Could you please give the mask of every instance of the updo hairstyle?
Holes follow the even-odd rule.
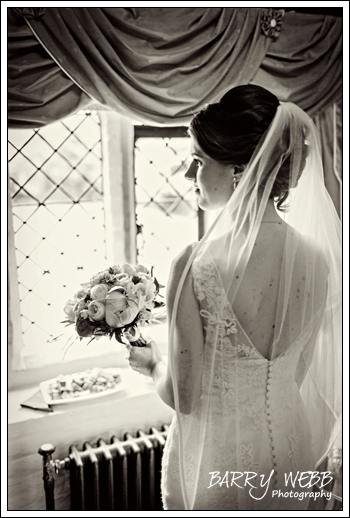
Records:
[[[231,165],[238,166],[238,171],[242,170],[251,158],[260,140],[273,120],[280,102],[276,96],[264,88],[254,85],[242,85],[229,90],[218,102],[206,105],[200,112],[195,115],[190,124],[189,133],[193,135],[201,148],[210,158],[225,165]],[[289,194],[289,189],[295,185],[290,186],[290,162],[288,150],[289,142],[284,141],[283,150],[281,146],[281,155],[285,155],[284,160],[278,172],[269,198],[276,200],[278,210],[287,210],[282,206]],[[306,136],[300,135],[304,147],[297,182],[304,167],[308,150],[304,142]]]

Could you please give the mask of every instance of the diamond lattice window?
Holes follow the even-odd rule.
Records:
[[[43,355],[43,346],[47,348],[48,356],[51,338],[62,333],[64,328],[60,322],[64,317],[63,308],[67,300],[73,295],[72,291],[104,265],[106,260],[100,123],[96,113],[80,113],[38,130],[9,130],[9,186],[12,199],[13,221],[18,275],[23,343],[23,354],[27,361],[27,366],[36,366],[36,358]],[[34,363],[30,365],[31,357]]]
[[[64,318],[63,307],[82,282],[86,282],[92,275],[106,266],[106,238],[101,146],[101,130],[98,113],[80,113],[38,130],[9,130],[9,188],[12,201],[13,222],[23,340],[22,356],[28,369],[62,361],[64,348],[73,329],[65,330],[60,322]],[[155,128],[135,126],[135,188],[137,228],[137,261],[154,267],[160,283],[166,284],[172,259],[188,244],[198,240],[203,221],[193,193],[192,183],[183,178],[190,162],[190,141],[186,135],[186,128]],[[102,337],[97,348],[77,342],[70,350],[67,360],[110,353],[114,346]],[[58,340],[51,340],[60,335]]]
[[[183,177],[190,164],[190,140],[186,135],[186,128],[167,128],[135,127],[135,185],[136,213],[138,229],[137,249],[138,261],[155,267],[156,274],[162,283],[166,282],[172,259],[187,245],[198,240],[198,233],[200,215],[193,189],[193,184]]]

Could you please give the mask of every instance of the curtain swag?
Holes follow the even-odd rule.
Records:
[[[37,127],[61,118],[93,101],[145,123],[174,125],[185,124],[202,105],[219,97],[232,87],[251,82],[267,87],[283,101],[293,101],[312,115],[341,99],[341,42],[342,20],[333,16],[299,14],[282,10],[251,8],[198,8],[23,8],[9,9],[9,126]]]

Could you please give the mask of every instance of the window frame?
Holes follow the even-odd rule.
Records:
[[[143,137],[186,137],[187,128],[183,126],[147,126],[134,124],[131,120],[115,112],[104,110],[98,111],[101,128],[102,162],[103,185],[105,212],[107,259],[108,264],[119,264],[124,262],[135,263],[137,251],[136,240],[135,188],[134,153],[136,139]],[[100,367],[117,366],[126,368],[125,351],[121,348],[116,348],[116,353],[78,359],[46,365],[36,368],[26,368],[21,358],[21,350],[23,346],[16,259],[15,250],[11,196],[8,188],[8,385],[11,390],[38,383],[62,374],[67,374],[95,367],[97,362]],[[206,227],[206,214],[198,207],[198,234],[199,238],[203,235]],[[10,182],[8,170],[8,187]]]
[[[133,124],[131,120],[114,112],[102,109],[98,114],[101,126],[102,164],[104,201],[106,218],[106,233],[107,259],[108,263],[115,264],[126,262],[136,262],[136,238],[135,203],[133,173],[133,151],[134,141]],[[117,366],[126,367],[125,352],[122,348],[116,348],[116,352],[58,363],[54,363],[36,368],[26,368],[21,358],[21,352],[23,345],[19,294],[13,223],[12,202],[9,190],[10,178],[8,167],[8,320],[8,389],[14,389],[36,384],[61,374],[67,374],[95,367],[97,362],[100,367]],[[123,246],[114,245],[121,242]]]

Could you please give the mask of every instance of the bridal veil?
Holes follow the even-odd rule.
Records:
[[[235,423],[235,430],[228,430],[224,416],[217,412],[215,419],[222,419],[222,423],[216,423],[224,432],[220,439],[211,432],[212,411],[215,406],[217,380],[221,378],[223,387],[228,366],[217,361],[222,347],[222,334],[207,333],[204,345],[204,367],[198,369],[197,375],[202,377],[202,391],[199,403],[193,414],[184,419],[180,412],[178,378],[173,342],[177,326],[182,325],[177,320],[177,312],[181,301],[183,286],[197,264],[203,264],[203,258],[209,258],[216,271],[218,290],[218,311],[200,313],[204,322],[216,323],[215,330],[225,327],[227,344],[232,346],[232,370],[239,373],[241,353],[247,340],[256,351],[257,356],[270,362],[286,353],[303,335],[308,337],[300,352],[295,378],[310,426],[313,461],[315,471],[329,453],[340,431],[341,403],[341,227],[339,218],[325,187],[319,141],[316,129],[308,115],[291,102],[279,104],[275,116],[260,141],[229,201],[206,234],[194,248],[184,270],[176,293],[169,334],[169,363],[172,374],[178,430],[179,461],[181,488],[186,509],[195,509],[199,489],[201,468],[215,470],[215,466],[206,466],[204,462],[211,450],[226,447],[219,442],[226,436],[234,436],[237,444],[245,431],[238,414]],[[282,224],[265,226],[264,215],[268,201],[273,195],[273,189],[282,169],[289,177],[288,210],[279,212]],[[186,442],[192,427],[197,435],[196,447],[191,459],[191,483],[188,482],[188,467],[185,463]],[[232,402],[232,412],[244,403],[239,387],[227,381],[227,396]],[[219,310],[227,303],[247,334],[242,344],[235,343],[237,325],[230,315]],[[257,257],[260,240],[270,240],[265,256]],[[226,301],[219,300],[220,289],[224,290]],[[254,406],[252,401],[250,410],[254,421]],[[229,442],[227,446],[232,450],[236,445]],[[288,362],[284,362],[286,373],[288,376]],[[246,503],[241,501],[241,509],[246,509]],[[238,458],[240,454],[238,450],[232,453]]]

